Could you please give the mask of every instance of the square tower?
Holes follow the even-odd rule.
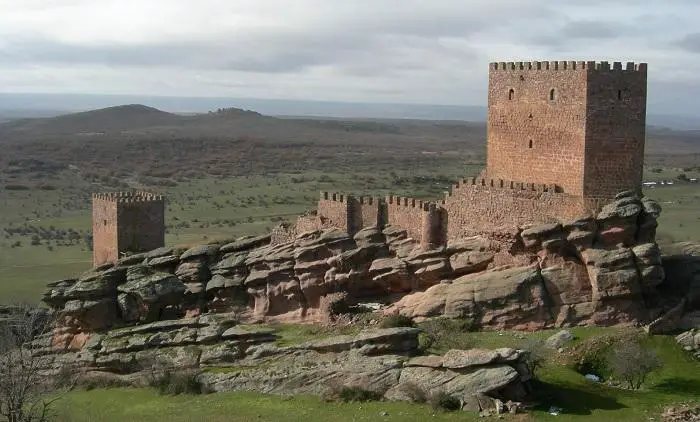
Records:
[[[622,190],[641,190],[646,118],[647,65],[628,62],[624,68],[619,61],[611,65],[607,62],[558,61],[554,62],[507,62],[491,63],[489,72],[487,165],[486,176],[493,179],[542,184],[554,184],[564,193],[589,198],[610,198]]]
[[[164,217],[165,201],[163,196],[144,192],[95,193],[92,200],[93,214],[92,220],[93,230],[93,263],[94,267],[107,263],[115,263],[119,258],[120,253],[127,252],[140,252],[147,251],[164,246],[165,238],[165,230]]]

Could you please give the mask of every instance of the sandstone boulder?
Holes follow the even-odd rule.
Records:
[[[220,253],[225,254],[246,251],[264,246],[269,245],[271,238],[272,237],[269,234],[258,236],[248,236],[242,237],[233,242],[223,245],[220,249]]]
[[[573,340],[574,338],[573,334],[567,330],[562,330],[547,338],[545,343],[549,348],[557,350],[565,346]]]
[[[137,309],[138,320],[147,321],[155,321],[158,317],[161,311],[168,305],[175,305],[181,303],[186,287],[182,281],[172,274],[166,273],[153,272],[131,280],[117,288],[119,292],[131,297]],[[134,310],[122,309],[122,312],[129,313],[134,313]],[[123,299],[120,303],[120,308],[123,303],[127,304],[130,302]]]
[[[536,267],[519,268],[496,270],[461,277],[448,284],[440,284],[421,292],[407,295],[386,311],[396,312],[415,318],[442,316],[454,318],[473,318],[475,322],[497,328],[532,328],[544,325],[551,321],[547,305],[547,298],[542,279]]]

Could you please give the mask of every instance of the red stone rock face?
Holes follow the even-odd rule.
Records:
[[[629,63],[623,71],[621,63],[614,63],[612,70],[607,62],[513,62],[491,64],[489,74],[487,172],[489,178],[545,184],[556,184],[566,193],[577,196],[611,198],[619,191],[641,188],[641,168],[644,146],[646,99],[646,65]]]
[[[122,193],[94,194],[93,199],[93,265],[97,266],[118,260],[120,252],[136,252],[147,251],[164,246],[164,200],[162,196],[139,192],[133,193]]]

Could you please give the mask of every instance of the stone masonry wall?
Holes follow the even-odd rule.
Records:
[[[318,204],[318,215],[321,216],[328,221],[328,225],[339,228],[346,232],[349,230],[348,223],[350,219],[348,215],[348,203],[346,200],[346,196],[342,194],[323,192]]]
[[[381,202],[379,198],[367,197],[359,197],[357,200],[357,205],[358,209],[356,214],[360,216],[357,228],[370,227],[375,227],[382,228],[385,224],[384,217],[385,217],[381,206]]]
[[[493,231],[504,226],[519,226],[523,224],[557,222],[573,220],[595,210],[597,204],[590,204],[579,197],[556,192],[554,186],[516,183],[496,180],[470,178],[452,187],[443,205],[447,211],[448,221],[447,238],[452,239]]]
[[[371,197],[355,197],[338,193],[321,192],[321,197],[319,201],[317,210],[318,214],[321,218],[321,222],[315,222],[310,225],[305,221],[301,223],[310,227],[313,225],[320,225],[320,227],[337,227],[351,234],[355,233],[364,227],[383,227],[385,223],[380,199]]]
[[[152,250],[161,247],[165,245],[164,199],[160,199],[146,199],[118,203],[117,208],[118,247],[120,252],[128,251],[134,253]]]
[[[93,265],[97,266],[111,262],[116,262],[121,252],[138,252],[155,249],[164,246],[165,231],[164,210],[164,200],[162,196],[141,192],[120,192],[93,195]]]
[[[646,65],[630,63],[623,69],[621,63],[615,62],[611,68],[609,62],[526,62],[492,63],[489,72],[487,167],[486,175],[490,178],[544,184],[555,184],[568,194],[587,197],[611,198],[620,191],[639,188],[641,184],[641,173],[644,145],[646,101]]]
[[[93,245],[93,265],[96,267],[109,262],[115,262],[118,258],[117,227],[117,205],[115,201],[106,199],[97,195],[93,195],[92,204],[92,223]]]
[[[385,200],[387,208],[387,224],[399,227],[407,230],[409,236],[418,241],[422,238],[423,213],[424,201],[411,198],[395,196],[387,196]]]
[[[488,110],[487,178],[544,184],[555,184],[568,193],[575,195],[583,195],[584,144],[586,111],[586,71],[582,67],[584,62],[579,62],[575,70],[571,62],[533,63],[507,63],[492,63],[489,74]],[[554,99],[550,99],[551,90],[554,90]]]
[[[584,180],[584,197],[609,197],[621,191],[630,190],[641,191],[646,119],[646,100],[647,78],[646,65],[642,64],[636,66],[632,63],[628,63],[623,71],[621,63],[614,63],[612,71],[606,66],[588,70],[585,161]]]

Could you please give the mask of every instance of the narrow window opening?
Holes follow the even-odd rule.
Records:
[[[618,98],[618,100],[621,100],[622,98],[622,90],[618,90],[617,94]]]
[[[529,140],[529,144],[528,145],[531,150],[533,147],[533,141],[531,140]]]
[[[549,97],[550,101],[554,101],[556,96],[555,89],[552,88],[550,91]]]
[[[514,98],[514,89],[510,89],[509,91],[508,98],[509,100],[513,100]]]
[[[107,220],[105,220],[107,219],[103,220],[103,225],[105,225],[106,227],[107,223]]]

